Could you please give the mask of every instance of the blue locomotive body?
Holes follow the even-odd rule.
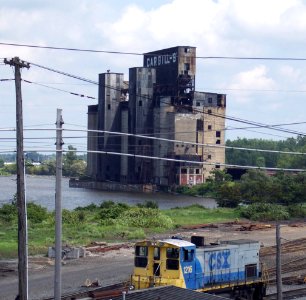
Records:
[[[248,240],[224,241],[217,245],[207,245],[197,246],[193,243],[187,241],[176,239],[168,239],[159,241],[145,241],[136,243],[135,250],[135,266],[132,278],[132,284],[137,288],[146,288],[154,286],[169,285],[173,285],[194,290],[205,291],[214,291],[227,289],[234,290],[251,290],[257,294],[256,299],[260,299],[264,293],[265,287],[259,262],[259,242]]]

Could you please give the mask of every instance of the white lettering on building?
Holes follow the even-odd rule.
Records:
[[[171,54],[158,55],[149,57],[147,57],[146,62],[146,67],[154,67],[162,65],[168,65],[166,64],[176,63],[177,59],[177,53],[175,52]]]

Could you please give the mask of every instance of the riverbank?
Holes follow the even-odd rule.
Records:
[[[194,205],[183,208],[175,208],[167,210],[161,210],[154,208],[155,203],[149,202],[141,207],[137,206],[129,206],[122,203],[116,204],[113,202],[104,202],[101,206],[91,205],[71,211],[63,210],[63,223],[62,236],[63,244],[72,245],[87,245],[94,241],[114,242],[131,241],[145,238],[149,235],[160,234],[173,230],[182,226],[187,226],[195,224],[213,223],[229,221],[233,221],[239,217],[239,213],[237,210],[221,208],[215,209],[209,209],[198,205]],[[48,248],[54,245],[54,214],[33,205],[28,210],[28,214],[29,224],[28,228],[29,242],[29,253],[32,255],[46,253]],[[17,212],[15,206],[11,205],[7,205],[0,210],[0,259],[17,257]]]
[[[135,205],[144,203],[147,201],[155,201],[161,210],[168,209],[175,207],[182,207],[194,204],[198,204],[208,208],[215,208],[217,207],[215,199],[210,198],[196,197],[185,195],[179,195],[169,194],[161,192],[155,193],[117,192],[119,191],[110,192],[92,189],[76,188],[69,188],[69,178],[63,178],[62,183],[62,207],[65,209],[72,210],[78,207],[86,206],[92,204],[99,205],[104,201],[113,201],[116,203],[125,203],[129,205]],[[28,202],[33,202],[47,208],[48,211],[53,211],[55,207],[55,176],[36,176],[26,175],[26,197]],[[0,184],[1,188],[0,199],[0,207],[6,203],[11,203],[16,192],[16,176],[0,176]]]

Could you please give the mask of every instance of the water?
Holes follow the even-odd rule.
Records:
[[[167,209],[175,207],[182,207],[194,204],[199,204],[211,209],[217,206],[214,199],[170,194],[158,192],[159,193],[149,194],[126,192],[109,192],[96,190],[92,190],[80,188],[69,188],[69,178],[63,178],[62,183],[62,208],[71,210],[79,206],[85,206],[93,203],[99,205],[101,202],[111,200],[115,202],[121,202],[133,205],[147,201],[154,201],[158,203],[160,209]],[[49,210],[54,210],[55,194],[55,177],[51,176],[32,176],[26,175],[26,198],[28,202],[33,202],[41,205]],[[0,206],[11,202],[16,191],[16,176],[0,176]]]

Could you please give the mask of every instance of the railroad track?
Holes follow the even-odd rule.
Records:
[[[291,241],[286,242],[282,244],[282,254],[289,253],[291,253],[305,250],[306,248],[306,238],[300,238],[302,239],[298,239]],[[260,256],[276,255],[276,247],[274,246],[270,246],[272,247],[265,247],[260,250]]]
[[[283,300],[287,300],[296,299],[298,297],[302,297],[306,295],[306,288],[300,288],[302,289],[297,289],[288,291],[284,291],[282,294],[283,294]],[[271,294],[264,297],[265,300],[277,300],[277,294],[275,293],[276,294]]]

